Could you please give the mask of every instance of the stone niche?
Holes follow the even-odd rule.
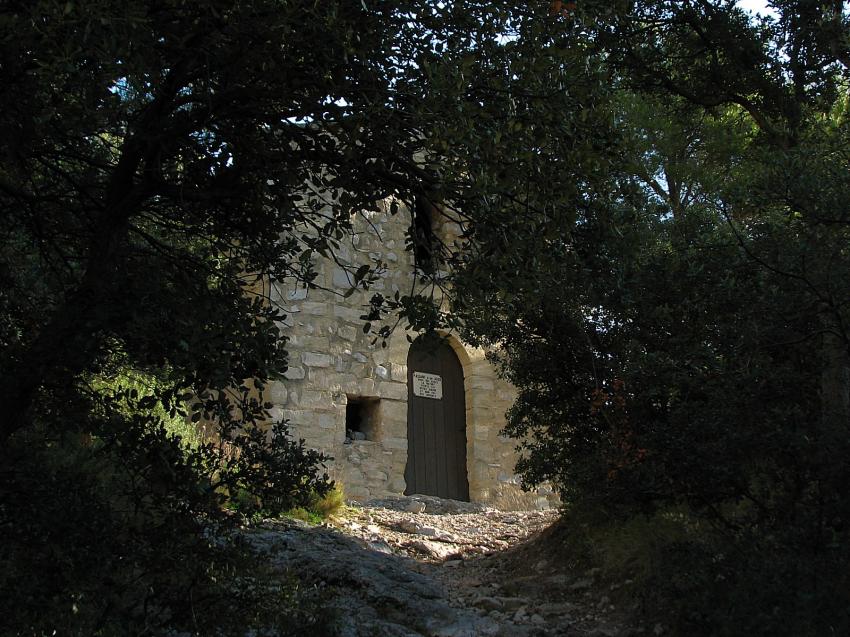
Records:
[[[291,435],[334,458],[328,467],[333,478],[341,482],[348,498],[359,501],[405,493],[408,489],[405,476],[409,453],[424,453],[408,440],[408,356],[412,334],[398,328],[384,346],[363,332],[365,310],[373,293],[408,293],[415,284],[413,254],[405,250],[406,236],[412,225],[411,211],[402,204],[393,216],[388,201],[379,213],[366,213],[356,220],[354,241],[340,248],[334,259],[316,261],[318,289],[307,290],[294,281],[274,281],[271,296],[287,315],[281,327],[288,337],[289,367],[283,381],[271,383],[266,398],[273,403],[272,418],[289,420]],[[557,501],[546,486],[533,493],[524,493],[514,472],[516,442],[500,435],[505,413],[514,398],[514,388],[499,378],[481,350],[468,348],[451,335],[446,337],[462,367],[465,408],[465,464],[470,500],[503,509],[549,508]],[[358,266],[380,260],[388,266],[368,291],[360,289],[348,295]],[[433,231],[444,241],[453,242],[460,234],[460,228],[451,222],[434,224]]]

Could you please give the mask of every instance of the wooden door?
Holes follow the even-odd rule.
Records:
[[[405,475],[407,485],[406,494],[416,493],[466,501],[470,500],[466,466],[466,432],[464,387],[462,367],[452,348],[446,342],[417,339],[410,348],[408,359],[408,459]]]

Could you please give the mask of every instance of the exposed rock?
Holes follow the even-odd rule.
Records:
[[[504,604],[500,599],[495,597],[482,596],[475,599],[472,604],[487,611],[491,611],[495,610],[500,611],[504,609]]]
[[[405,546],[422,552],[438,559],[444,559],[456,552],[453,548],[440,542],[430,541],[421,539],[417,539],[406,543]]]
[[[416,522],[410,519],[404,519],[399,522],[398,527],[401,531],[411,534],[417,534],[419,527]]]
[[[426,507],[425,503],[418,501],[414,500],[410,500],[406,506],[405,510],[412,513],[421,513],[425,511]]]
[[[527,599],[519,597],[500,597],[499,599],[505,609],[511,610],[518,609],[524,606],[528,603]]]
[[[539,637],[561,635],[586,637],[596,631],[618,630],[617,624],[601,619],[607,609],[596,609],[584,592],[594,581],[588,577],[574,581],[568,573],[552,572],[552,564],[539,553],[534,560],[511,563],[502,558],[505,552],[555,520],[555,512],[524,511],[504,513],[477,505],[418,495],[378,500],[371,507],[350,509],[346,519],[336,520],[332,526],[312,527],[300,521],[267,521],[261,528],[245,532],[249,542],[267,554],[270,565],[284,574],[297,573],[305,590],[325,591],[322,598],[332,625],[328,637],[479,637]]]
[[[544,615],[557,615],[559,616],[568,615],[573,612],[578,608],[577,605],[569,602],[556,602],[552,603],[545,603],[538,606],[538,611]]]

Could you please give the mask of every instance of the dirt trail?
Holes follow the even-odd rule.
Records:
[[[543,557],[543,551],[533,549],[526,541],[556,520],[552,511],[502,512],[475,505],[422,496],[409,496],[370,502],[367,507],[356,507],[331,524],[313,527],[294,521],[269,521],[249,535],[254,545],[267,551],[273,567],[297,572],[302,581],[325,592],[332,619],[331,635],[342,637],[415,637],[537,636],[618,637],[637,633],[621,625],[620,614],[596,583],[594,572],[573,574]]]

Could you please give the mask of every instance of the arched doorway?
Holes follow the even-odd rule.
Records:
[[[411,346],[408,355],[408,456],[405,474],[406,494],[416,493],[466,501],[470,500],[466,465],[466,417],[463,371],[459,359],[449,344],[443,340],[418,338]]]

